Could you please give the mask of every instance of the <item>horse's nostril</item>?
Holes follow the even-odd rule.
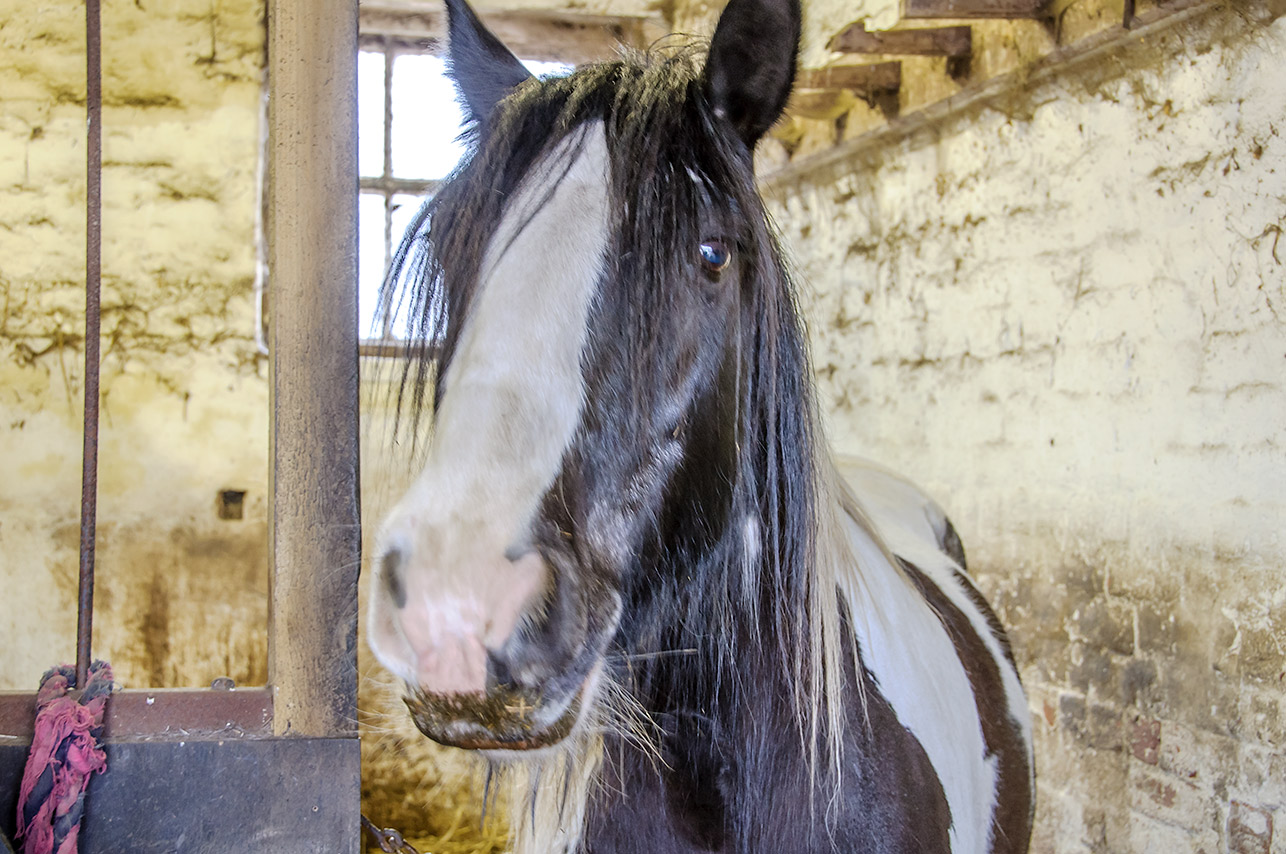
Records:
[[[380,576],[385,589],[396,607],[400,609],[405,607],[407,600],[407,594],[402,575],[402,570],[404,559],[401,550],[397,548],[391,548],[380,559]]]
[[[498,686],[509,688],[516,687],[513,674],[507,661],[492,651],[488,651],[488,681]]]

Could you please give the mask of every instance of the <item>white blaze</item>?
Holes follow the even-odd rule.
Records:
[[[411,682],[435,678],[454,691],[482,690],[486,646],[497,647],[508,636],[525,607],[546,585],[544,564],[533,555],[509,561],[526,547],[530,520],[556,475],[579,423],[584,395],[580,358],[586,342],[588,313],[599,280],[608,239],[609,201],[607,144],[602,122],[593,122],[566,138],[540,159],[514,195],[484,255],[477,291],[444,383],[445,389],[425,469],[385,522],[378,549],[399,548],[405,557],[402,571],[408,604],[398,612],[382,592],[372,597],[372,647],[386,667]]]

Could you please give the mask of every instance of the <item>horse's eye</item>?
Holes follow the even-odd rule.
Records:
[[[700,252],[703,266],[708,274],[715,275],[720,273],[729,265],[731,258],[731,251],[723,242],[716,240],[710,240],[700,243]]]

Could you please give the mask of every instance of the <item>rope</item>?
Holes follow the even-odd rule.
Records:
[[[37,700],[35,731],[19,792],[16,839],[25,837],[22,854],[75,854],[84,806],[84,796],[91,775],[106,770],[106,754],[99,745],[105,704],[112,689],[113,670],[106,662],[95,661],[89,669],[89,676],[84,690],[77,699],[70,692],[76,687],[75,668],[65,665],[47,671],[42,678]]]

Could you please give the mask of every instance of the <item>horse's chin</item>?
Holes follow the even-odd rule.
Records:
[[[500,760],[532,757],[537,753],[556,748],[574,734],[585,715],[586,699],[593,697],[598,674],[597,668],[572,696],[560,713],[525,692],[498,690],[486,695],[444,696],[418,692],[404,698],[416,727],[430,740],[445,746],[485,753],[489,759]]]

